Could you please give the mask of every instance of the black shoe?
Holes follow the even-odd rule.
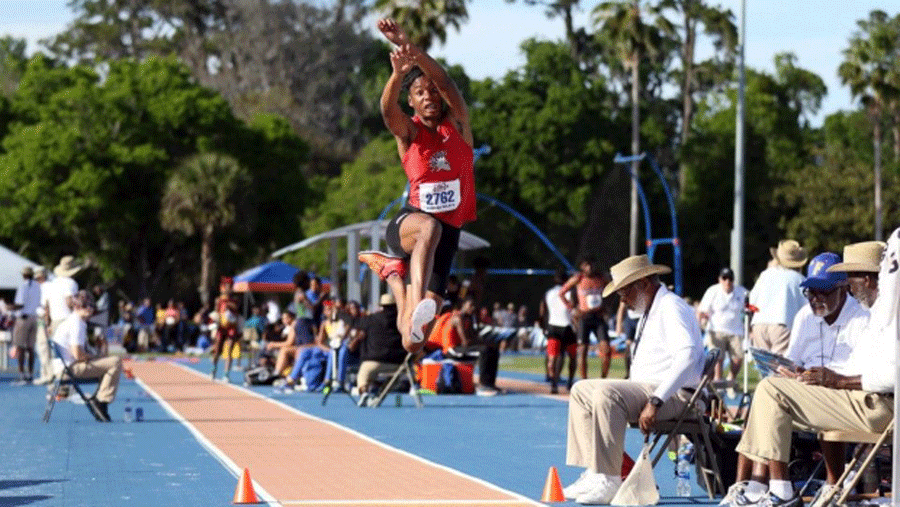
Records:
[[[111,418],[108,411],[108,403],[99,401],[95,398],[91,397],[88,401],[90,409],[96,420],[100,422],[111,422]]]

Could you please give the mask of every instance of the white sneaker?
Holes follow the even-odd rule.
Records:
[[[563,489],[563,494],[566,499],[574,500],[576,498],[587,491],[588,477],[595,474],[586,469],[582,473],[575,482]]]
[[[588,479],[587,490],[576,498],[576,502],[580,504],[595,505],[599,504],[608,505],[615,496],[622,483],[622,479],[619,477],[608,476],[603,474],[596,474]]]
[[[432,321],[435,317],[437,309],[435,301],[429,298],[422,299],[414,310],[411,316],[411,330],[410,341],[413,343],[420,343],[424,342],[426,338],[425,331],[425,326]]]
[[[725,495],[721,500],[718,505],[723,505],[721,506],[729,505],[733,502],[738,495],[742,495],[749,481],[741,481],[733,484],[729,487]]]

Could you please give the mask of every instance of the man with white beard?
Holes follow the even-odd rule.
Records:
[[[603,290],[603,298],[616,291],[625,306],[641,315],[632,349],[632,360],[629,379],[589,379],[580,381],[574,385],[570,395],[567,447],[567,464],[587,468],[580,478],[564,490],[564,495],[582,504],[608,504],[622,484],[620,476],[625,433],[628,422],[637,422],[645,435],[652,430],[657,420],[673,419],[682,411],[690,396],[682,387],[695,387],[700,379],[704,354],[698,322],[691,307],[661,284],[658,275],[672,272],[667,266],[651,264],[646,254],[627,258],[611,268],[612,281]]]

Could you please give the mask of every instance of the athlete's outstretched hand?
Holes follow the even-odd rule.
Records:
[[[390,55],[390,58],[393,71],[398,74],[403,75],[410,71],[415,64],[415,56],[409,44],[404,44],[392,51]]]
[[[389,41],[399,46],[409,43],[409,38],[403,29],[392,19],[388,18],[380,19],[377,24],[378,28]]]

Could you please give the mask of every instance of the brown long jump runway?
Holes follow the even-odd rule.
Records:
[[[130,362],[129,367],[150,394],[178,419],[228,468],[237,475],[246,467],[250,470],[258,495],[267,502],[287,506],[382,506],[477,507],[506,506],[513,507],[543,505],[517,494],[378,442],[357,432],[303,413],[282,403],[237,386],[210,381],[209,377],[188,367],[166,362]]]

